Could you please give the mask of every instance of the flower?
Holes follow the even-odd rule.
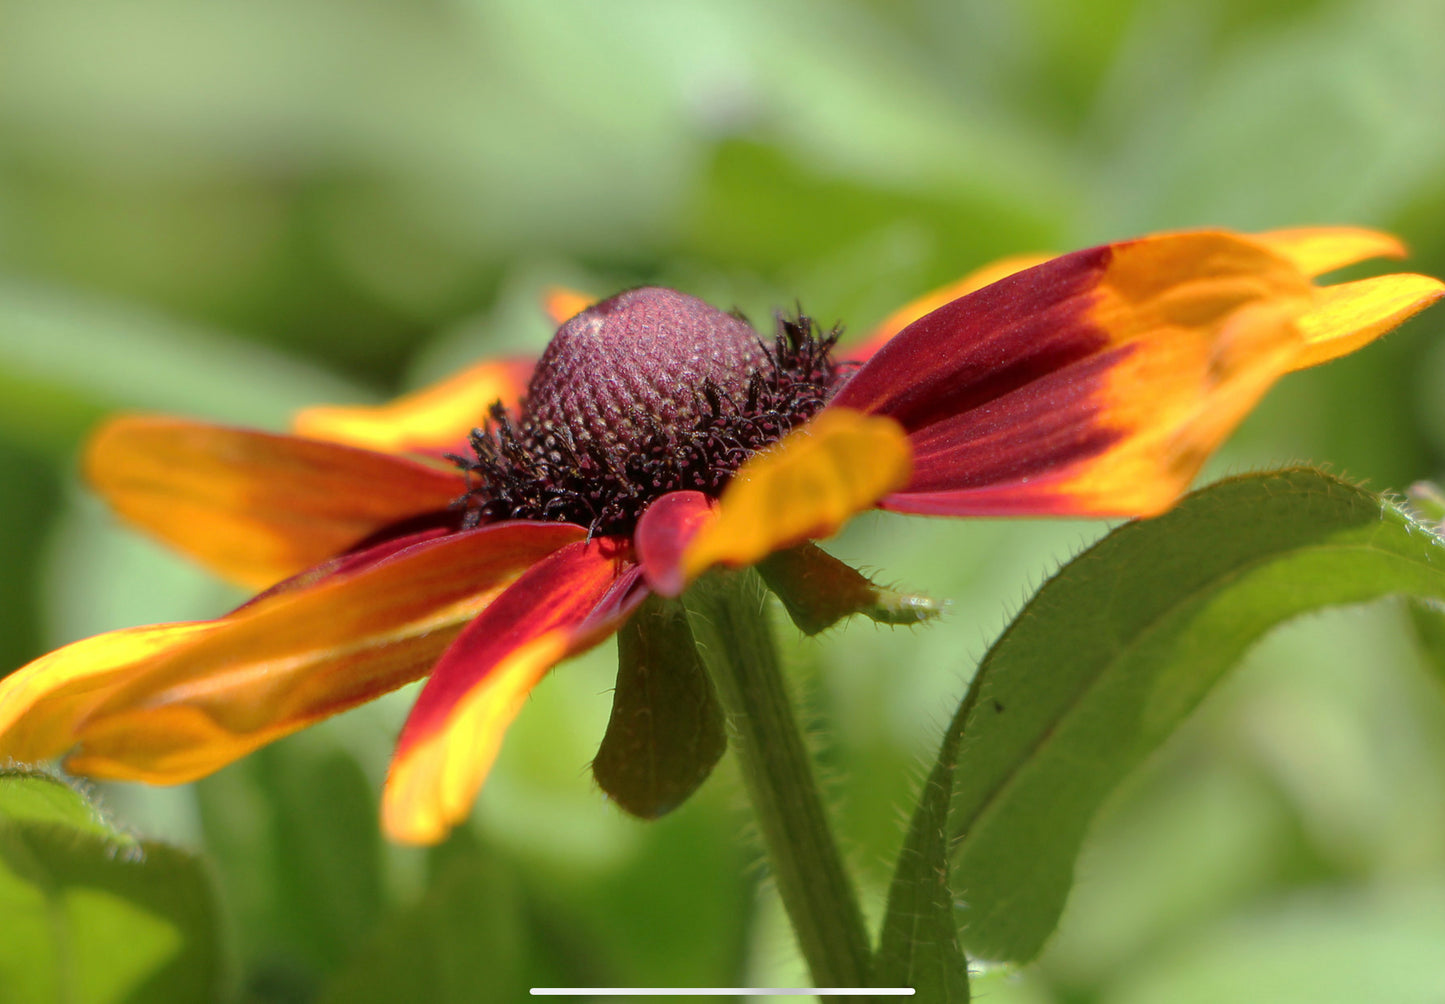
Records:
[[[77,642],[38,659],[0,682],[0,755],[29,762],[63,755],[72,772],[169,784],[198,778],[282,735],[428,675],[397,744],[383,799],[384,828],[397,840],[434,842],[465,816],[525,695],[553,665],[614,633],[649,594],[675,596],[713,565],[742,567],[831,532],[868,507],[918,514],[1150,516],[1170,507],[1216,447],[1280,375],[1353,351],[1445,294],[1441,281],[1407,273],[1317,287],[1315,276],[1375,256],[1404,254],[1393,237],[1367,230],[1323,227],[1247,236],[1226,232],[1165,233],[1045,259],[1014,259],[982,270],[893,316],[842,361],[806,317],[783,323],[769,345],[741,320],[673,290],[637,289],[591,306],[562,294],[553,305],[563,324],[539,361],[492,361],[382,408],[314,408],[300,413],[289,436],[148,416],[116,417],[94,435],[84,461],[89,478],[121,515],[229,578],[264,591],[218,620],[128,628]]]

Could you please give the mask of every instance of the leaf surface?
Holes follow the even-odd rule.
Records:
[[[78,791],[40,772],[0,772],[0,911],[6,935],[0,939],[0,1001],[62,1001],[75,1004],[224,999],[224,968],[215,901],[207,874],[196,858],[174,847],[131,837],[113,829]]]
[[[1314,470],[1293,469],[1230,479],[1194,493],[1162,518],[1125,524],[1069,563],[1036,594],[985,657],[944,743],[961,742],[951,810],[952,881],[963,948],[981,958],[1024,962],[1036,955],[1057,923],[1073,880],[1074,862],[1091,818],[1118,783],[1173,731],[1247,648],[1273,627],[1304,612],[1399,594],[1438,599],[1445,596],[1445,543],[1398,507],[1370,492]]]

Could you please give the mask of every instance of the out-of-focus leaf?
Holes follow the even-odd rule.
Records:
[[[1259,911],[1204,931],[1129,974],[1097,999],[1113,1004],[1203,1004],[1222,1001],[1268,1001],[1272,1004],[1354,1004],[1361,1001],[1432,1003],[1445,997],[1445,978],[1439,962],[1439,946],[1445,939],[1445,883],[1434,876],[1405,888],[1317,890],[1263,906]]]
[[[0,372],[6,394],[0,397],[0,420],[17,438],[65,447],[102,411],[115,408],[167,411],[247,424],[279,425],[298,407],[319,401],[359,399],[358,392],[339,379],[284,356],[207,331],[198,330],[141,309],[15,279],[0,279]]]
[[[1074,560],[1040,590],[988,653],[949,732],[963,734],[950,825],[954,838],[952,877],[964,947],[987,959],[1027,960],[1036,954],[1056,924],[1072,881],[1073,863],[1089,821],[1116,784],[1172,731],[1243,652],[1271,627],[1303,612],[1398,594],[1445,598],[1445,544],[1391,502],[1318,471],[1296,469],[1231,479],[1195,493],[1162,518],[1126,524]]]
[[[34,581],[44,561],[47,543],[46,529],[56,510],[60,494],[57,477],[51,467],[36,457],[15,449],[0,436],[0,529],[0,601],[0,677],[39,652],[41,644],[40,633],[36,627],[41,603]],[[0,401],[5,400],[6,388],[0,374]]]
[[[528,987],[527,944],[523,939],[519,893],[507,863],[474,853],[450,855],[441,862],[431,885],[419,902],[388,921],[369,942],[361,942],[353,960],[326,989],[320,999],[327,1004],[391,1004],[398,1001],[425,1001],[431,1004],[470,1004],[477,1001],[526,1000]]]
[[[0,773],[0,917],[4,917],[4,936],[0,938],[0,1002],[59,1001],[93,1004],[218,1000],[224,997],[224,963],[211,884],[199,862],[187,853],[163,844],[139,840],[114,831],[78,792],[54,778],[38,773]]]
[[[304,946],[328,969],[346,959],[370,932],[380,916],[383,900],[381,860],[382,849],[374,787],[354,759],[340,749],[306,749],[293,746],[263,750],[258,766],[265,774],[271,805],[275,807],[276,876],[282,887],[283,914],[293,926],[292,946]]]
[[[312,985],[340,968],[371,935],[381,916],[384,902],[381,840],[373,787],[353,758],[313,733],[265,749],[196,787],[206,839],[227,897],[250,979]]]
[[[1441,683],[1445,685],[1445,604],[1412,598],[1408,607],[1414,630],[1427,666]]]
[[[879,986],[913,987],[920,1000],[957,1004],[970,1000],[967,963],[957,941],[954,899],[948,883],[948,818],[961,731],[948,731],[936,763],[927,778],[895,868],[875,962],[875,977]]]

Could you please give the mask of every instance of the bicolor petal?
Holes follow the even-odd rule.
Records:
[[[753,564],[777,550],[811,538],[830,536],[855,514],[873,507],[878,500],[909,483],[911,449],[902,429],[891,419],[829,406],[811,421],[745,462],[726,487],[718,503],[716,517],[703,523],[686,547],[680,561],[683,582],[690,581],[715,563],[739,567]]]
[[[1318,291],[1293,263],[1247,237],[1209,232],[1158,236],[1077,252],[1020,273],[943,307],[903,331],[841,389],[834,403],[896,418],[908,431],[916,462],[908,488],[885,499],[883,507],[901,511],[956,515],[1048,514],[1149,515],[1170,506],[1203,462],[1274,380],[1297,364],[1305,342],[1295,322],[1314,308]]]
[[[387,453],[415,453],[434,455],[464,451],[469,432],[486,424],[491,406],[497,402],[514,411],[525,392],[535,361],[527,357],[479,363],[449,378],[378,406],[315,406],[296,413],[291,428],[296,435]]]
[[[451,640],[504,586],[537,561],[586,535],[582,527],[512,523],[423,540],[399,550],[388,543],[377,561],[355,558],[326,577],[311,576],[295,588],[277,588],[216,621],[122,630],[82,641],[53,652],[0,681],[0,756],[30,761],[65,755],[68,769],[92,776],[175,784],[203,776],[268,742],[425,675]]]
[[[389,773],[383,801],[383,827],[392,838],[409,843],[435,843],[466,816],[499,751],[503,735],[533,687],[561,659],[592,646],[615,630],[647,594],[640,581],[640,572],[617,539],[601,538],[565,545],[517,579],[452,643],[423,689],[402,732]]]
[[[341,445],[156,416],[128,416],[109,421],[90,440],[83,465],[90,482],[121,516],[229,579],[251,587],[265,587],[346,550],[387,527],[429,513],[445,511],[468,487],[460,472]]]

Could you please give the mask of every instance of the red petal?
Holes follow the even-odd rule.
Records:
[[[918,298],[891,314],[868,334],[862,343],[855,347],[840,350],[840,357],[858,361],[867,361],[900,331],[917,320],[952,301],[1032,266],[1045,262],[1052,256],[1036,254],[1021,254],[998,259],[970,272],[960,279]]]
[[[614,631],[647,594],[639,585],[639,570],[616,539],[603,538],[566,545],[533,567],[509,587],[453,642],[423,689],[401,735],[388,778],[383,806],[383,826],[394,839],[416,843],[435,843],[465,817],[498,752],[505,731],[534,685],[562,658],[588,648]]]
[[[714,503],[703,493],[695,491],[679,491],[665,495],[655,501],[646,509],[637,525],[634,536],[634,544],[642,571],[650,588],[664,596],[678,596],[686,585],[686,573],[681,563],[687,545],[705,524],[714,517]]]

